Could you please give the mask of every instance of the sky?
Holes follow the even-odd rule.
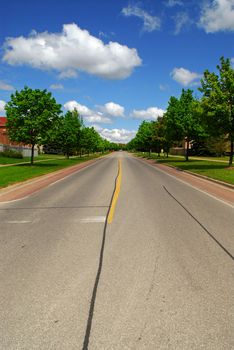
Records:
[[[111,141],[127,143],[134,137],[139,126],[143,120],[155,120],[165,112],[170,96],[179,97],[183,88],[194,90],[194,95],[200,97],[198,89],[201,77],[205,70],[215,71],[221,55],[234,61],[234,0],[146,0],[142,1],[114,0],[42,0],[35,2],[28,0],[2,0],[1,5],[0,44],[0,115],[5,116],[4,107],[16,90],[20,91],[25,86],[35,89],[46,89],[52,93],[57,102],[61,104],[64,112],[76,108],[84,120],[85,126],[94,126],[101,136]]]

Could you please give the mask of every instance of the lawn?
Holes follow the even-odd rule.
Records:
[[[31,158],[29,157],[25,157],[21,159],[13,158],[6,157],[0,156],[0,165],[15,164],[28,162],[30,163]],[[44,154],[34,158],[34,161],[38,161],[51,159],[64,158],[64,157],[60,155],[48,154]]]
[[[234,167],[230,168],[228,167],[228,163],[220,162],[222,159],[218,159],[212,158],[206,158],[209,160],[204,160],[204,157],[202,157],[202,160],[195,160],[191,158],[187,163],[183,157],[170,157],[166,158],[162,157],[159,158],[154,155],[152,157],[155,161],[159,163],[164,164],[188,171],[205,176],[218,180],[232,184],[234,184]],[[138,156],[143,155],[138,153]]]
[[[15,183],[20,182],[52,172],[61,169],[74,165],[99,157],[101,155],[93,155],[89,157],[76,157],[69,159],[58,157],[52,160],[48,160],[49,156],[48,158],[47,154],[45,158],[43,155],[44,160],[31,166],[30,164],[20,164],[13,166],[8,166],[0,167],[0,188],[8,186]],[[43,160],[38,157],[37,160]],[[52,154],[50,158],[54,158]]]

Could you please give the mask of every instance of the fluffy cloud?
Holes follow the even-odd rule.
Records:
[[[15,89],[12,85],[7,84],[2,81],[0,81],[0,90],[11,91]]]
[[[219,31],[234,31],[234,0],[212,0],[205,3],[205,6],[203,7],[199,24],[200,27],[204,28],[207,33],[213,33]]]
[[[95,123],[110,124],[112,123],[111,119],[102,115],[101,113],[95,113],[95,112],[90,116],[85,116],[84,119],[86,122],[91,123]]]
[[[64,104],[64,108],[70,111],[73,111],[75,108],[81,116],[86,122],[91,123],[104,123],[108,124],[111,123],[111,119],[105,116],[101,113],[100,112],[96,112],[83,105],[79,104],[78,102],[73,100],[74,101],[68,101],[68,102]]]
[[[63,26],[63,33],[50,33],[46,32],[40,33],[34,32],[28,37],[7,38],[4,45],[5,53],[3,57],[4,61],[11,65],[18,65],[27,64],[33,67],[44,70],[54,69],[60,72],[60,77],[69,77],[70,74],[74,75],[77,71],[81,71],[107,79],[122,79],[128,77],[132,72],[134,68],[141,65],[141,61],[136,49],[127,47],[116,42],[111,42],[104,44],[102,40],[91,35],[87,30],[83,30],[75,24],[68,24]]]
[[[105,114],[110,115],[108,116],[119,117],[123,117],[125,109],[120,105],[113,102],[108,102],[103,106],[99,106],[100,110]]]
[[[56,90],[63,89],[64,88],[62,84],[52,84],[51,86],[50,84],[50,89]]]
[[[64,108],[70,111],[73,111],[75,109],[83,116],[91,116],[93,113],[94,112],[87,107],[78,103],[77,101],[73,100],[72,101],[68,101],[68,102],[64,104]]]
[[[136,136],[136,131],[134,130],[119,129],[115,128],[114,129],[102,128],[98,127],[100,126],[93,125],[96,130],[98,131],[101,136],[111,142],[120,143],[127,143]]]
[[[145,120],[156,120],[159,118],[157,117],[162,117],[165,112],[165,111],[156,107],[151,107],[145,110],[134,110],[131,114],[132,117],[135,118]]]
[[[129,6],[122,9],[122,14],[127,17],[134,16],[140,18],[143,22],[143,30],[147,32],[152,32],[152,31],[160,29],[160,27],[161,23],[159,18],[155,16],[152,16],[148,13],[139,7],[135,5],[129,5]]]
[[[180,0],[166,0],[168,1],[164,4],[168,7],[181,6],[183,6],[183,2]]]
[[[2,100],[0,100],[0,112],[5,112],[5,108],[6,102]]]
[[[202,77],[201,76],[200,74],[194,72],[190,72],[190,71],[184,68],[174,68],[170,75],[171,75],[172,78],[179,83],[185,86],[187,86],[191,84],[197,82],[195,81]]]

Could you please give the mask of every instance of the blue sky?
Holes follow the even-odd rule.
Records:
[[[165,112],[170,96],[179,96],[183,88],[192,88],[199,97],[197,90],[201,76],[205,69],[215,70],[221,56],[234,59],[234,0],[146,0],[142,1],[90,0],[83,1],[75,0],[43,0],[36,2],[29,0],[2,1],[1,9],[0,52],[0,114],[5,116],[4,105],[16,89],[20,90],[26,85],[32,88],[48,89],[63,107],[64,111],[77,108],[88,127],[93,125],[103,137],[115,142],[128,142],[135,134],[142,120],[155,120]]]

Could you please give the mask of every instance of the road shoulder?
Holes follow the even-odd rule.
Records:
[[[193,174],[190,172],[179,169],[179,170],[173,167],[163,164],[158,163],[153,160],[143,158],[135,157],[135,158],[140,160],[158,169],[187,183],[192,186],[213,196],[221,200],[233,205],[234,203],[234,186],[221,182],[216,180],[210,179],[201,175]]]

